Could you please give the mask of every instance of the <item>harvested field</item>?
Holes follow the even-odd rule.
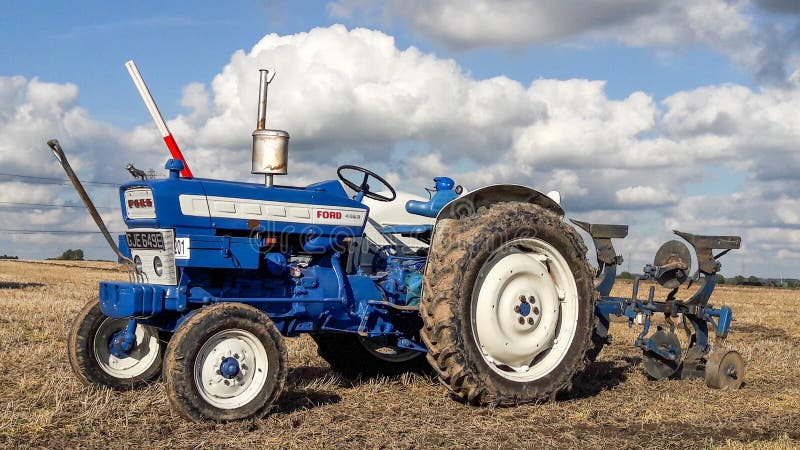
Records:
[[[738,319],[728,345],[743,353],[748,371],[745,388],[737,392],[707,389],[703,380],[650,382],[641,372],[640,353],[630,345],[636,333],[620,321],[611,328],[616,341],[576,382],[574,390],[547,404],[495,409],[469,407],[453,401],[437,380],[411,374],[398,377],[351,382],[336,376],[316,354],[316,346],[310,338],[288,339],[291,368],[288,389],[281,398],[276,412],[262,420],[223,424],[189,424],[170,412],[163,384],[157,383],[141,391],[121,392],[85,387],[73,377],[67,361],[65,337],[74,314],[96,294],[98,280],[128,278],[113,263],[35,263],[0,260],[0,447],[70,447],[213,448],[224,447],[338,448],[419,447],[506,448],[556,447],[561,448],[659,448],[742,447],[777,448],[800,447],[800,290],[720,286],[712,300],[714,304],[729,303]],[[628,295],[630,284],[619,284],[616,294]]]

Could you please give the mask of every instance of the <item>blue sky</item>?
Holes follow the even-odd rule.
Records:
[[[511,181],[563,192],[567,211],[591,220],[629,222],[635,230],[622,246],[636,267],[646,261],[674,226],[700,233],[743,234],[746,244],[725,273],[732,276],[744,264],[750,272],[765,276],[794,272],[800,259],[799,181],[791,175],[800,162],[794,143],[800,139],[799,128],[784,118],[800,104],[798,3],[787,0],[668,0],[644,4],[633,0],[538,2],[516,1],[340,0],[336,1],[130,2],[6,2],[0,21],[0,98],[13,99],[0,106],[0,168],[17,173],[59,175],[51,166],[37,166],[38,143],[60,133],[82,162],[87,178],[117,180],[119,167],[133,160],[157,168],[165,155],[123,64],[135,59],[179,143],[199,160],[190,160],[205,176],[245,179],[250,121],[249,98],[230,94],[248,89],[253,69],[280,63],[274,115],[293,134],[293,166],[304,169],[287,178],[299,184],[333,176],[330,161],[356,161],[383,171],[410,191],[419,191],[437,169],[472,183]],[[51,227],[92,229],[78,212],[0,212],[0,226],[26,221]],[[1,182],[6,196],[33,202],[73,203],[70,193]],[[29,245],[35,238],[0,236],[0,252],[32,257],[50,256],[45,247]],[[101,241],[89,237],[74,241],[94,257],[108,257]],[[98,203],[114,205],[113,193],[97,192]],[[293,92],[302,103],[280,103]],[[383,67],[397,67],[403,74],[388,73]],[[365,95],[364,86],[384,86]],[[308,68],[289,79],[294,67]],[[435,81],[454,90],[434,89]],[[338,132],[352,125],[359,133]],[[372,65],[363,56],[383,60]],[[409,97],[414,107],[397,100]]]
[[[134,58],[144,74],[165,116],[178,114],[182,86],[192,81],[209,82],[228,61],[235,50],[249,48],[267,33],[291,34],[342,22],[349,27],[371,26],[375,23],[330,17],[326,1],[239,1],[225,2],[209,1],[187,2],[118,2],[111,4],[105,1],[39,2],[13,1],[0,18],[0,74],[36,77],[49,82],[71,82],[81,87],[80,103],[94,114],[120,126],[141,124],[144,110],[128,110],[140,102],[122,63]],[[583,78],[607,81],[607,92],[611,97],[622,98],[639,89],[660,99],[678,90],[729,82],[751,85],[751,77],[724,56],[701,44],[678,50],[655,52],[651,49],[631,47],[612,42],[550,42],[510,48],[494,48],[457,51],[415,36],[399,25],[387,26],[401,49],[412,45],[446,58],[454,58],[477,78],[505,75],[525,83],[538,78]]]

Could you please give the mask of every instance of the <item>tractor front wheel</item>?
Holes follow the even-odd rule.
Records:
[[[504,202],[481,208],[471,215],[458,219],[446,219],[437,224],[425,273],[421,312],[424,324],[420,334],[429,350],[428,360],[457,397],[469,403],[484,405],[509,405],[545,400],[570,387],[573,377],[586,366],[594,323],[595,291],[590,267],[585,259],[586,249],[579,235],[555,214],[537,205],[517,202]]]
[[[73,371],[84,384],[105,386],[119,390],[123,390],[141,387],[156,379],[161,372],[164,343],[159,338],[159,333],[156,328],[140,324],[136,326],[134,347],[124,353],[113,345],[113,341],[126,333],[128,319],[114,319],[103,314],[98,300],[93,300],[86,304],[73,321],[68,340],[68,358]]]
[[[164,374],[168,396],[173,407],[182,417],[199,422],[205,419],[224,421],[263,417],[270,410],[282,391],[287,377],[288,363],[287,351],[281,335],[273,323],[264,313],[253,307],[239,303],[222,303],[202,308],[193,314],[181,324],[168,345],[165,357]]]

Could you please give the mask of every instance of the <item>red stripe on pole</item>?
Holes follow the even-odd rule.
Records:
[[[185,178],[193,178],[193,175],[189,167],[176,142],[171,134],[164,137],[164,140],[173,158],[182,161],[184,165],[184,169],[181,171],[181,175]]]

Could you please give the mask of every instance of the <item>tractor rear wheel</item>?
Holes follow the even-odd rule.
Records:
[[[327,362],[333,370],[348,378],[354,379],[360,376],[367,378],[382,375],[396,375],[407,372],[423,372],[430,371],[430,366],[426,360],[425,353],[394,347],[384,340],[364,338],[354,334],[346,333],[315,333],[310,335],[317,344],[319,356]]]
[[[165,342],[160,339],[158,330],[150,326],[138,324],[135,331],[136,341],[132,349],[126,352],[115,350],[112,345],[112,340],[125,333],[128,323],[128,319],[115,319],[104,315],[100,308],[99,300],[95,299],[86,304],[73,321],[67,343],[69,362],[74,372],[83,383],[91,385],[100,385],[119,390],[126,390],[145,386],[160,375]]]
[[[164,366],[164,376],[171,405],[183,417],[197,422],[206,419],[225,421],[262,417],[270,410],[282,391],[287,377],[288,361],[287,351],[281,335],[273,323],[264,313],[253,307],[239,303],[220,303],[211,306],[203,307],[188,318],[178,327],[167,348]]]
[[[420,335],[429,349],[428,360],[455,396],[469,403],[484,405],[510,405],[551,399],[560,391],[568,389],[574,376],[586,366],[594,324],[594,305],[596,298],[591,269],[585,258],[586,249],[580,236],[557,215],[537,205],[518,202],[504,202],[485,207],[461,219],[446,219],[437,224],[425,273],[421,309],[424,325]]]

